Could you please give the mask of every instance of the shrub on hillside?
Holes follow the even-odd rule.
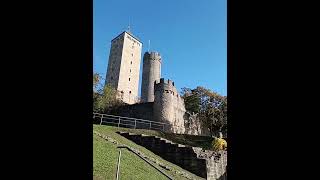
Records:
[[[215,151],[226,150],[227,146],[227,144],[226,140],[222,139],[224,138],[219,138],[215,137],[212,142],[212,150]]]
[[[116,98],[117,94],[117,90],[108,84],[104,85],[101,82],[102,77],[97,73],[96,72],[93,76],[93,110],[94,112],[103,113],[108,113],[112,110],[118,107],[123,105],[123,102],[120,100]]]

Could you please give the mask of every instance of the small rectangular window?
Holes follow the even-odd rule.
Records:
[[[130,71],[131,73],[131,68]]]
[[[132,60],[131,63],[132,65]]]
[[[130,77],[129,80],[130,82]]]

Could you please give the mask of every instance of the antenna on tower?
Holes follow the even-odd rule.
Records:
[[[148,42],[148,51],[150,54],[150,39]]]
[[[128,32],[130,32],[130,16],[129,18],[129,23],[128,28]]]

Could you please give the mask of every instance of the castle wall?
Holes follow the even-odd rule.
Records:
[[[198,114],[191,114],[188,112],[187,111],[184,118],[185,120],[185,128],[186,128],[185,132],[186,134],[197,135],[203,135],[203,132],[201,124],[197,115]]]
[[[184,121],[185,123],[184,116],[186,112],[186,111],[184,103],[184,99],[180,97],[180,96],[176,88],[172,88],[174,89],[173,101],[174,115],[174,123],[173,123],[175,126],[184,127]],[[180,133],[185,133],[185,128],[182,129],[184,130],[180,130]]]
[[[161,57],[159,53],[155,52],[148,53],[147,51],[144,55],[143,60],[143,69],[142,76],[141,95],[141,101],[144,102],[153,102],[154,100],[154,82],[157,81],[159,82],[161,75]]]
[[[210,134],[209,129],[204,126],[201,122],[199,118],[198,114],[192,114],[188,112],[186,112],[184,117],[185,121],[185,125],[186,131],[185,129],[185,134],[196,135],[207,136],[211,136],[211,132]],[[218,135],[219,134],[215,135],[218,136]],[[226,137],[225,135],[224,137]]]
[[[139,119],[152,120],[150,121],[154,120],[153,115],[153,102],[148,102],[150,103],[142,103],[130,105],[127,105],[123,106],[113,113],[115,115],[126,117],[137,118]]]
[[[159,83],[155,83],[154,89],[155,97],[155,98],[153,106],[153,110],[154,120],[170,124],[171,126],[166,128],[166,130],[171,132],[178,133],[184,133],[185,130],[184,125],[184,118],[183,118],[185,111],[183,100],[179,95],[174,85],[174,82],[170,81],[171,80],[166,81],[165,82],[163,78],[161,78]]]
[[[227,152],[225,151],[219,153],[219,156],[213,156],[209,158],[206,158],[207,175],[207,179],[210,180],[226,180],[227,178]]]
[[[193,151],[196,153],[198,158],[205,159],[206,163],[206,179],[209,180],[226,180],[227,178],[227,151],[223,151],[225,150],[214,152],[216,151],[207,150],[203,151],[202,149],[197,147],[192,147]]]

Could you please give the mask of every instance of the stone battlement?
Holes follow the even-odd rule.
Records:
[[[160,82],[158,81],[153,82],[156,84],[154,85],[160,87],[166,85],[174,87],[174,82],[172,80],[168,79],[169,80],[164,80],[164,78],[160,78]]]
[[[163,77],[162,79],[161,77],[160,82],[159,81],[155,81],[154,84],[154,91],[155,93],[159,92],[164,93],[168,93],[174,96],[174,98],[176,98],[180,100],[182,99],[179,94],[175,86],[174,81],[170,80],[171,79],[165,80]]]
[[[160,53],[156,52],[146,52],[144,55],[144,59],[154,60],[158,60],[161,64],[161,57]]]

